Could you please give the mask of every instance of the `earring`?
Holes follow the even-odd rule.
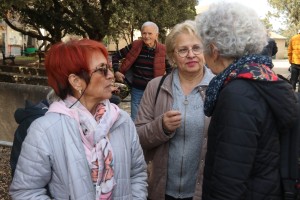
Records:
[[[82,94],[82,90],[81,89],[79,90],[78,91],[80,95]]]

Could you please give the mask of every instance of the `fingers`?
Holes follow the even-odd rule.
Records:
[[[172,111],[166,111],[168,112],[164,113],[163,120],[163,125],[164,129],[170,132],[174,132],[176,128],[180,127],[181,123],[181,118],[182,120],[181,114],[180,112],[175,110],[170,110]]]
[[[114,76],[115,74],[115,79],[119,82],[123,83],[125,76],[120,72],[115,72]]]

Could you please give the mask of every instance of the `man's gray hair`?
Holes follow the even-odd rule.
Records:
[[[157,33],[159,33],[159,29],[157,25],[153,22],[149,21],[145,22],[141,27],[141,29],[142,31],[144,27],[149,26],[155,27]]]

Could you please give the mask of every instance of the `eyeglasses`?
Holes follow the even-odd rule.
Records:
[[[91,75],[97,72],[102,74],[103,72],[104,76],[107,76],[108,72],[108,70],[111,70],[112,72],[112,68],[109,64],[101,63],[100,67],[96,67],[96,69],[92,71]]]
[[[202,53],[203,51],[203,49],[201,45],[193,45],[191,49],[184,47],[185,48],[181,48],[175,51],[180,57],[183,57],[181,58],[187,57],[188,53],[189,55],[190,50],[192,51],[194,55],[198,55]]]

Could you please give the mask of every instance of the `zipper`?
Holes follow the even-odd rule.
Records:
[[[185,96],[185,99],[183,103],[184,105],[184,116],[183,120],[184,118],[183,129],[183,154],[181,160],[180,178],[179,193],[179,198],[181,198],[181,191],[182,187],[180,186],[182,186],[182,182],[183,166],[184,156],[185,142],[185,138],[186,134],[185,130],[186,124],[186,112],[187,108],[186,108],[189,102],[188,101],[187,96]]]

